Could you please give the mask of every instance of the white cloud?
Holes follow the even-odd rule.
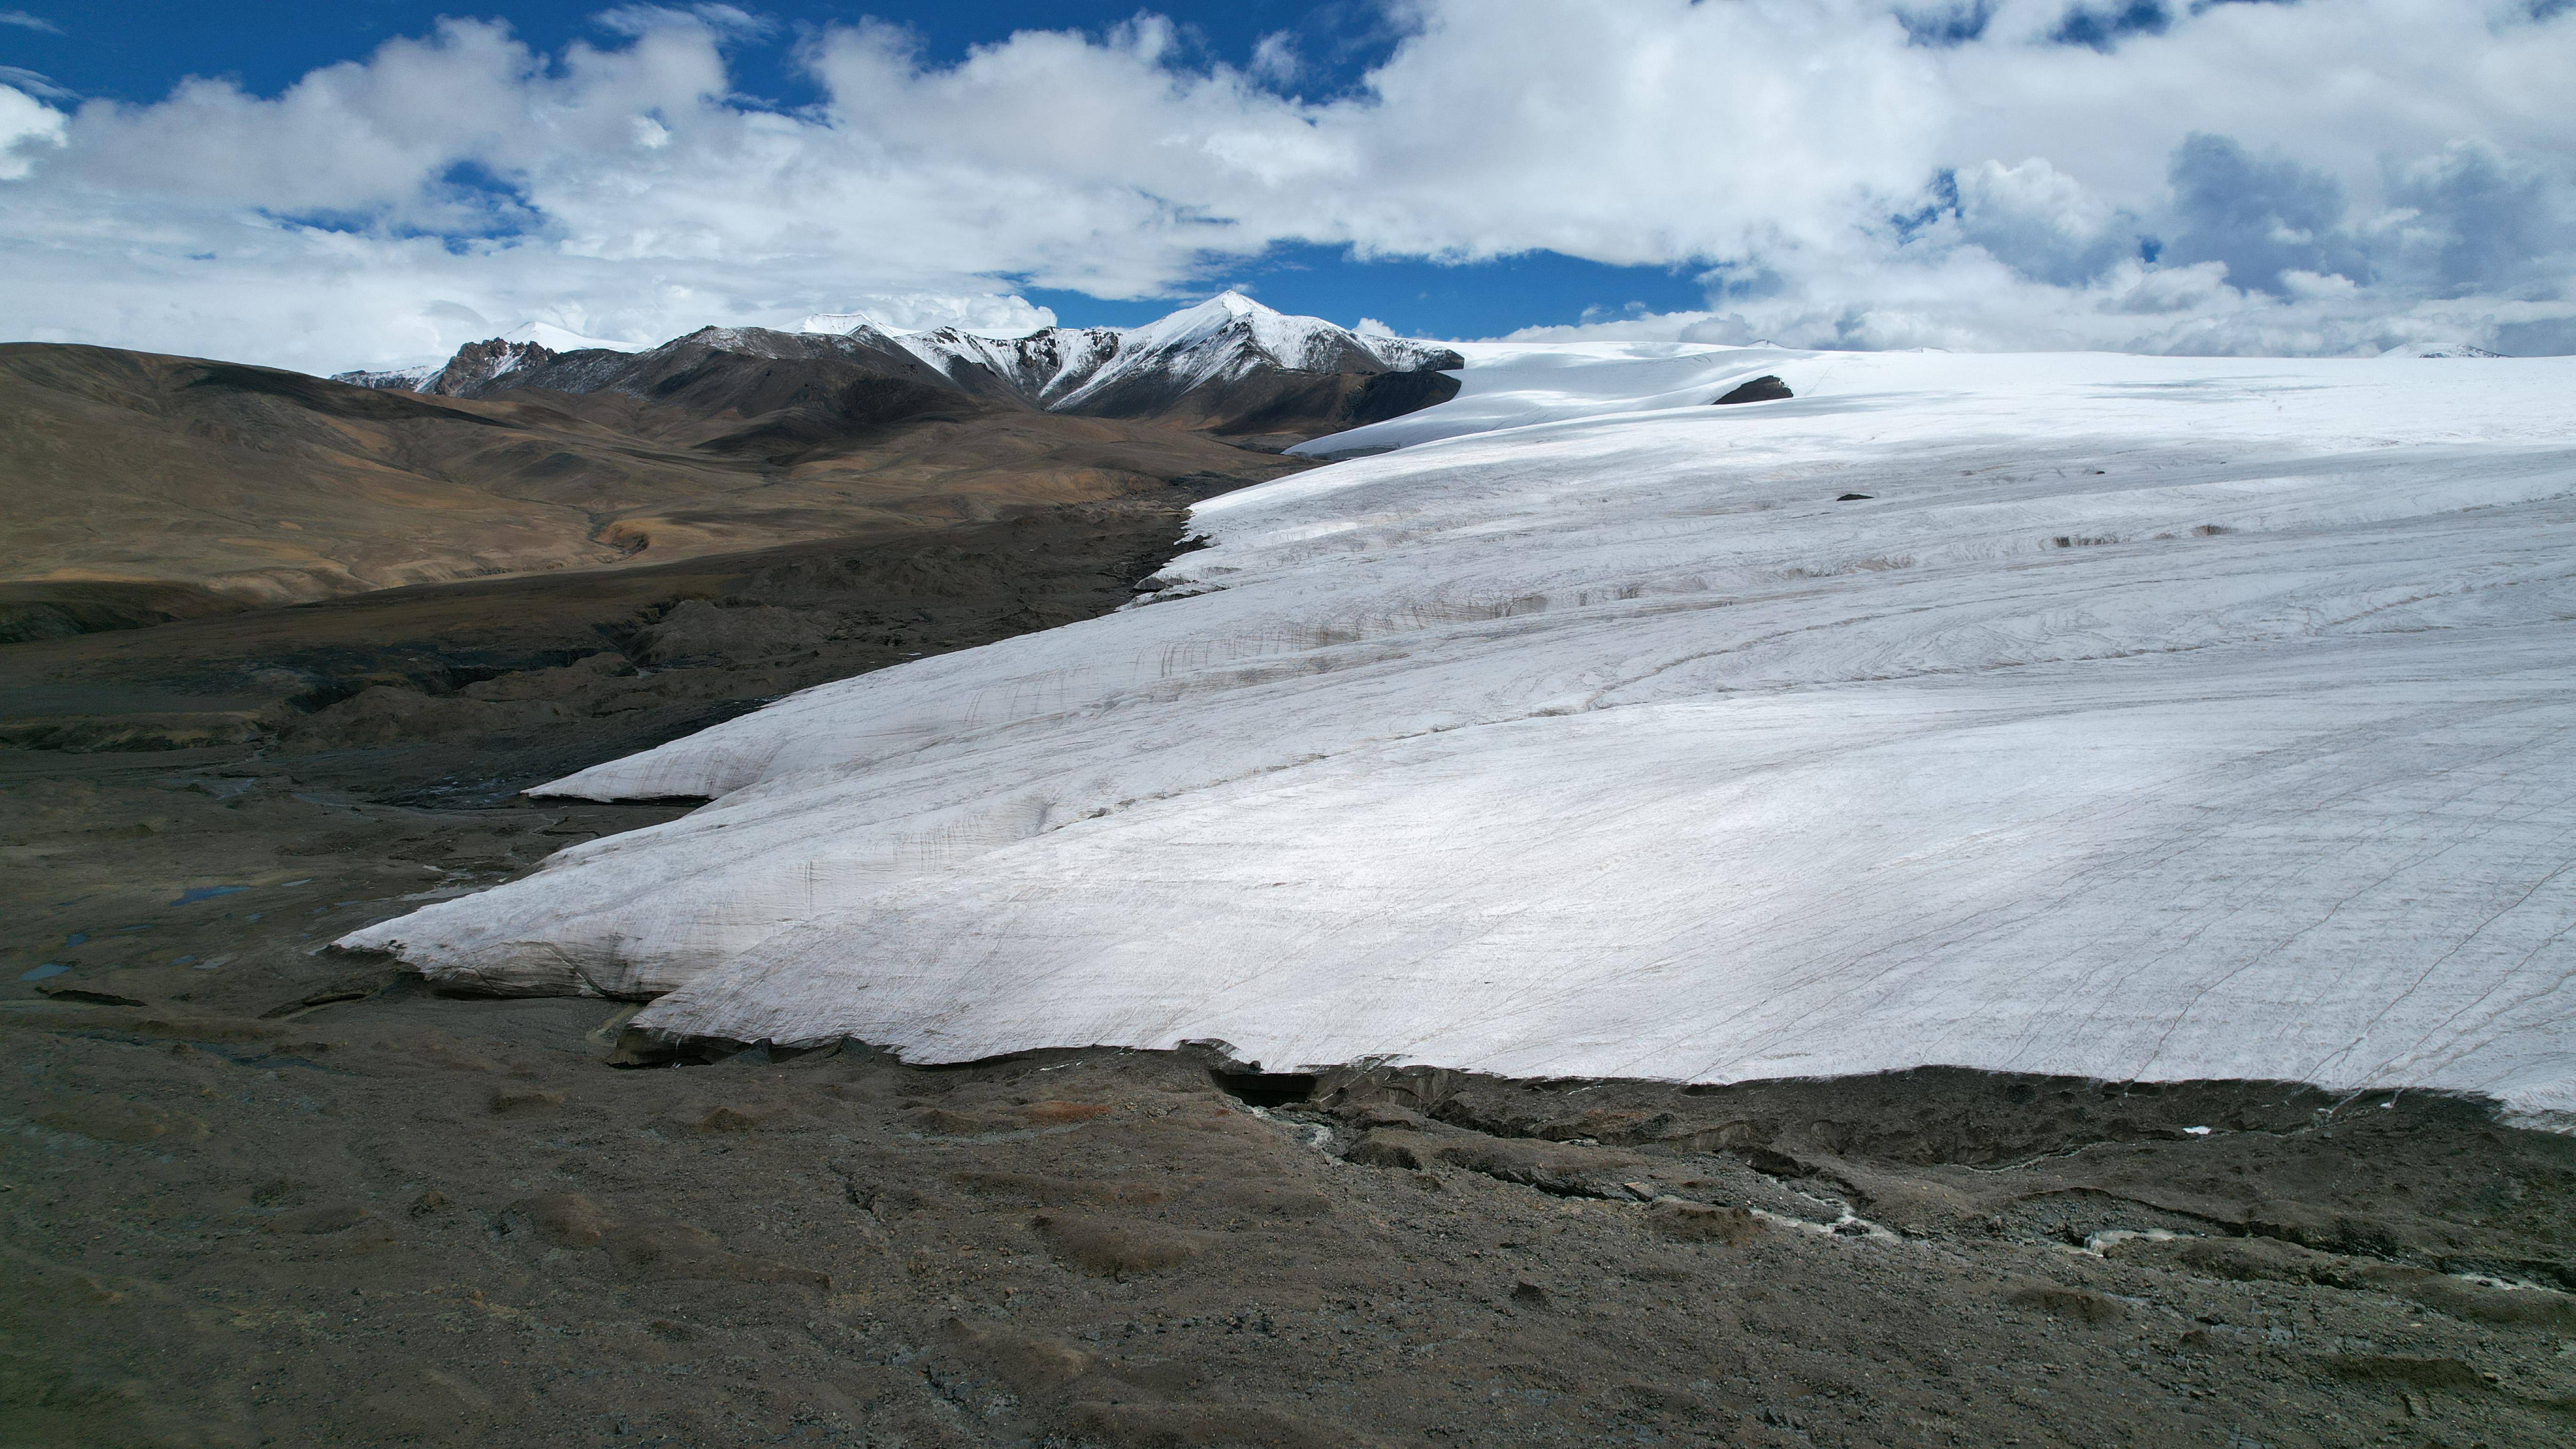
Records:
[[[603,28],[626,35],[639,36],[658,29],[696,25],[721,35],[756,37],[774,32],[777,23],[730,4],[703,3],[678,6],[635,4],[616,6],[598,13],[593,20]]]
[[[23,87],[0,98],[0,260],[19,284],[0,294],[0,332],[334,367],[422,354],[467,339],[459,309],[501,324],[538,315],[599,335],[645,339],[707,322],[772,322],[910,296],[913,316],[1000,328],[1031,314],[1019,286],[1161,296],[1282,241],[1348,245],[1363,255],[1473,260],[1544,248],[1603,262],[1707,267],[1720,286],[1708,313],[1604,325],[1763,331],[1851,345],[2134,346],[2163,350],[2353,350],[2436,326],[2535,346],[2566,334],[2576,271],[2576,113],[2560,95],[2576,64],[2576,8],[2539,21],[2481,0],[2340,0],[2334,5],[2217,5],[2097,49],[2051,43],[2065,0],[2003,0],[1973,37],[1961,8],[1943,44],[1917,44],[1888,0],[1403,0],[1406,37],[1358,89],[1313,105],[1274,89],[1295,53],[1268,43],[1240,69],[1192,64],[1169,24],[1148,15],[1100,36],[1026,32],[931,66],[888,26],[830,27],[793,42],[825,100],[791,113],[738,98],[726,49],[764,42],[764,21],[730,5],[625,5],[601,16],[611,43],[536,55],[498,24],[450,21],[264,97],[197,79],[156,104],[53,106]]]
[[[51,101],[76,99],[74,93],[56,84],[46,75],[23,67],[0,65],[0,84],[16,89],[30,96]]]
[[[62,147],[66,130],[64,117],[28,94],[11,86],[0,85],[0,180],[14,180],[28,175],[34,163],[33,153],[42,146]]]
[[[1264,36],[1256,44],[1248,68],[1252,75],[1273,85],[1285,85],[1295,79],[1302,67],[1293,36],[1286,32],[1276,32]]]
[[[1057,323],[1056,313],[1013,295],[912,292],[904,293],[860,292],[838,299],[828,312],[863,316],[876,323],[900,329],[918,331],[946,327],[989,336],[1018,337]]]
[[[0,26],[17,27],[52,34],[63,34],[62,27],[51,21],[20,10],[11,9],[0,12]]]
[[[1815,279],[1771,297],[1725,303],[1722,309],[1656,314],[1588,325],[1525,328],[1510,335],[1519,340],[1601,339],[1743,343],[1766,340],[1794,347],[1879,349],[1929,346],[1953,350],[2098,350],[2201,355],[2366,355],[2406,342],[2486,342],[2530,337],[2522,351],[2568,350],[2544,345],[2545,339],[2576,338],[2576,302],[2379,297],[2342,276],[2289,271],[2284,297],[2234,288],[2220,263],[2151,268],[2129,257],[2084,286],[2062,287],[2031,280],[1973,249],[1960,249],[1933,263],[1908,257],[1861,272]]]
[[[2030,157],[2011,167],[1992,159],[1955,171],[1960,237],[2035,279],[2069,285],[2089,281],[2138,248],[2138,219],[2114,208],[2042,157]]]

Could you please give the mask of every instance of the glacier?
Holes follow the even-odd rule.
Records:
[[[856,1036],[927,1063],[1053,1046],[1219,1043],[1271,1070],[1379,1059],[1507,1073],[1717,1082],[1947,1065],[2128,1080],[2244,1078],[2485,1093],[2552,1123],[2576,1105],[2576,359],[2237,359],[1813,352],[1684,344],[1472,344],[1454,401],[1309,446],[1358,457],[1199,505],[1203,537],[1120,613],[827,685],[533,793],[595,799],[709,796],[681,820],[568,848],[531,876],[350,934],[450,987],[649,998],[639,1028],[792,1045]],[[1717,409],[1713,397],[1768,372],[1796,397]]]

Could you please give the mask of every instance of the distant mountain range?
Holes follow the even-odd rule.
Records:
[[[548,359],[567,352],[589,350],[632,352],[646,350],[637,345],[590,337],[540,322],[523,324],[488,340],[467,344],[448,360],[386,370],[355,370],[334,375],[330,380],[369,388],[411,391],[431,395],[464,397],[534,359]]]
[[[766,380],[748,391],[771,391],[778,369],[822,368],[849,382],[868,381],[859,411],[880,421],[942,411],[953,394],[1008,408],[1172,424],[1257,447],[1280,448],[1319,435],[1403,415],[1455,396],[1458,384],[1441,373],[1465,366],[1455,350],[1415,340],[1361,335],[1320,319],[1284,314],[1231,291],[1140,328],[1047,328],[1022,337],[992,337],[951,328],[908,332],[853,313],[810,316],[799,331],[708,327],[649,349],[585,338],[540,323],[466,346],[444,363],[408,369],[343,373],[335,382],[467,399],[537,391],[576,395],[610,393],[660,400],[672,393],[743,386],[713,381],[713,373],[760,373]]]

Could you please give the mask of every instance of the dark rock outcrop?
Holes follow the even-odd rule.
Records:
[[[1764,375],[1741,384],[1714,400],[1714,405],[1725,405],[1773,401],[1791,399],[1795,394],[1775,375]]]

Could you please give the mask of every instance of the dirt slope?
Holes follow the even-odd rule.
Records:
[[[269,369],[88,347],[14,343],[0,351],[0,643],[150,623],[237,608],[471,578],[633,566],[805,541],[997,517],[1017,506],[1111,498],[1213,470],[1247,482],[1301,466],[1152,424],[1061,417],[966,397],[846,360],[760,358],[703,346],[635,391],[576,395],[532,390],[476,401],[365,389]]]
[[[354,743],[434,742],[434,772],[527,785],[714,723],[762,699],[914,657],[1089,617],[1127,602],[1137,581],[1170,557],[1186,524],[1187,488],[1167,494],[1026,511],[1006,520],[718,555],[670,564],[407,587],[328,601],[22,643],[0,649],[0,748],[89,751],[261,742],[303,754]],[[392,779],[380,763],[367,772],[377,785]]]

